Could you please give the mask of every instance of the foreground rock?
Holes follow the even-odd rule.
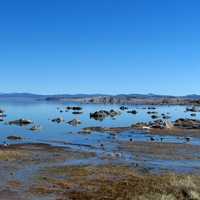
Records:
[[[31,120],[23,119],[19,119],[17,120],[11,121],[10,120],[9,125],[16,125],[21,126],[25,126],[29,125],[33,123]]]

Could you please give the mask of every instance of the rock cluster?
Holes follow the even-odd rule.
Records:
[[[112,109],[113,110],[107,111],[108,110],[103,110],[97,111],[93,113],[90,113],[90,118],[92,118],[96,120],[100,120],[101,121],[108,117],[112,117],[113,118],[118,115],[122,114],[121,113]]]
[[[181,119],[176,120],[174,124],[175,127],[187,129],[200,129],[200,120],[190,119],[185,119],[181,118]]]

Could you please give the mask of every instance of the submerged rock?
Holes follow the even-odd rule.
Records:
[[[19,119],[17,120],[11,121],[10,120],[9,125],[15,125],[24,126],[34,123],[30,120],[24,119]]]

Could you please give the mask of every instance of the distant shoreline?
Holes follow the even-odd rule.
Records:
[[[169,96],[149,94],[145,95],[140,94],[126,95],[120,94],[122,95],[97,95],[99,94],[93,95],[82,94],[72,95],[66,95],[68,94],[60,95],[42,95],[23,93],[12,93],[8,94],[0,94],[0,100],[7,101],[37,101],[58,102],[72,102],[76,103],[97,104],[119,104],[140,105],[193,105],[200,106],[200,95],[190,95],[178,97],[174,96]]]

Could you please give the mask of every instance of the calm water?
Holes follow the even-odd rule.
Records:
[[[146,141],[150,142],[150,135],[143,132],[124,132],[114,137],[107,133],[102,133],[82,134],[78,133],[82,128],[92,126],[118,127],[123,126],[129,126],[132,124],[139,122],[147,122],[152,121],[151,117],[147,113],[149,110],[143,108],[149,106],[128,106],[130,110],[138,110],[138,115],[129,114],[125,111],[114,119],[108,118],[102,121],[97,121],[93,119],[90,119],[89,114],[101,109],[108,110],[112,109],[119,110],[120,105],[103,105],[85,104],[83,105],[71,103],[60,104],[44,102],[34,102],[30,103],[14,102],[0,102],[0,108],[6,111],[7,116],[3,122],[0,122],[0,144],[5,142],[9,144],[17,142],[41,142],[56,145],[67,146],[84,150],[93,150],[100,155],[110,155],[117,150],[117,144],[121,141],[129,141],[131,137],[136,141]],[[179,161],[166,161],[154,160],[145,158],[146,162],[142,165],[156,166],[162,168],[167,168],[171,167],[183,171],[189,169],[193,169],[200,166],[200,161],[185,161],[184,163]],[[193,118],[189,115],[192,113],[185,112],[186,106],[157,106],[156,110],[159,114],[166,113],[164,114],[170,113],[171,119],[173,121],[179,118]],[[35,132],[28,130],[32,125],[25,127],[21,127],[13,125],[6,125],[6,122],[12,121],[20,118],[31,119],[35,125],[42,125],[42,130]],[[52,118],[63,117],[66,122],[76,118],[81,120],[82,124],[76,127],[71,126],[66,123],[67,122],[58,124],[51,121]],[[63,109],[67,106],[76,106],[78,105],[83,108],[84,114],[80,115],[73,115],[71,111],[61,113],[57,108]],[[186,143],[185,137],[167,136],[161,136],[164,138],[163,142],[172,143]],[[137,162],[137,161],[134,157],[122,152],[122,161]],[[8,141],[6,137],[11,135],[21,136],[24,140],[16,141]],[[197,138],[191,138],[190,144],[200,145],[200,140]],[[156,141],[160,142],[160,136],[153,136]],[[98,159],[88,161],[90,163],[98,163]],[[78,163],[85,162],[87,161],[74,161],[71,163]],[[195,119],[200,119],[200,115],[198,112]],[[104,148],[101,148],[101,144],[104,144]]]
[[[6,140],[6,137],[10,135],[15,135],[23,137],[23,142],[36,142],[49,141],[50,143],[54,141],[59,143],[66,142],[82,144],[93,144],[98,143],[102,140],[109,140],[108,134],[97,133],[89,134],[80,134],[78,133],[82,128],[92,126],[116,127],[125,126],[129,126],[132,124],[139,122],[147,122],[152,121],[151,117],[147,113],[148,109],[142,109],[146,106],[128,106],[130,110],[134,109],[138,111],[138,114],[136,115],[126,113],[126,111],[122,111],[122,114],[116,117],[116,119],[107,118],[102,121],[97,121],[93,119],[90,119],[89,114],[92,112],[103,109],[108,110],[112,109],[119,110],[120,105],[99,105],[89,104],[79,105],[83,108],[84,114],[78,115],[73,115],[71,111],[61,113],[57,108],[63,109],[67,106],[76,106],[80,104],[71,103],[61,104],[41,102],[33,103],[10,103],[0,102],[0,108],[6,111],[7,116],[4,121],[0,123],[0,141],[1,143],[5,141],[10,142]],[[159,114],[164,113],[170,113],[171,119],[169,120],[175,120],[179,118],[192,118],[189,113],[184,112],[186,108],[185,106],[159,106],[156,110]],[[33,132],[27,129],[32,126],[21,127],[13,125],[7,125],[4,123],[11,120],[15,120],[20,118],[31,119],[35,125],[41,125],[42,129],[38,132]],[[82,124],[76,127],[70,125],[66,123],[61,123],[59,124],[51,122],[52,118],[63,117],[65,121],[69,121],[75,118],[81,120]],[[131,133],[135,140],[143,141],[144,140],[148,140],[149,136],[147,134],[139,133]],[[170,136],[166,137],[166,141],[171,142],[176,141],[181,143],[186,141],[182,138],[177,139],[177,137]],[[124,133],[117,136],[117,140],[126,140],[130,138],[130,133]],[[196,119],[200,119],[200,114],[197,113]],[[198,140],[195,139],[194,143],[198,144]],[[160,140],[156,136],[155,139]]]

